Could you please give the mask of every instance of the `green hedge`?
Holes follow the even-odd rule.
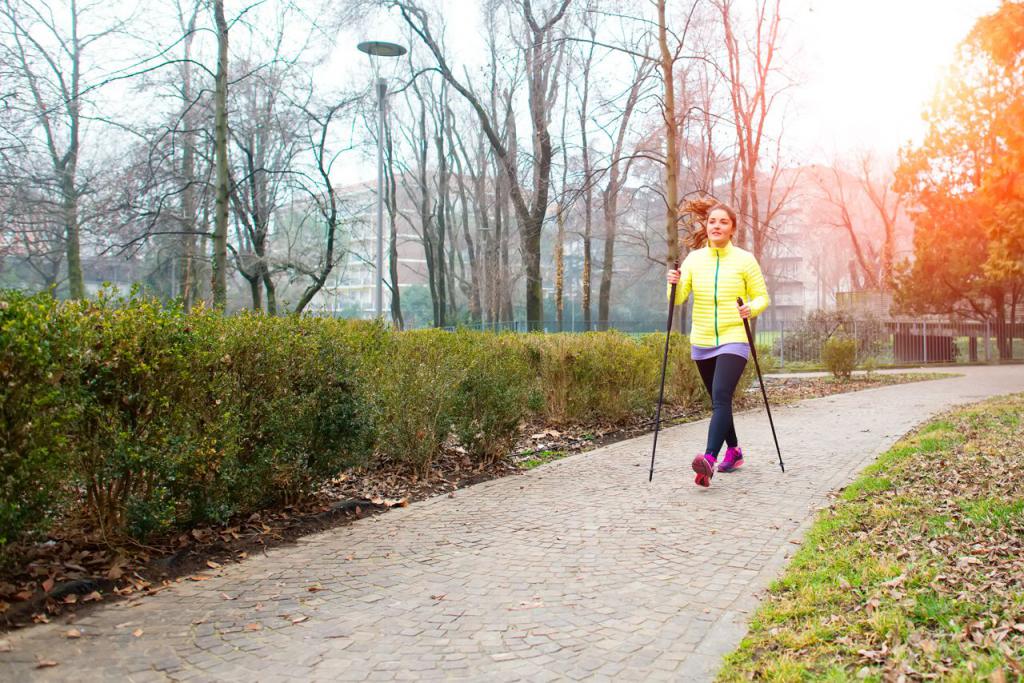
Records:
[[[219,520],[304,496],[349,465],[409,467],[424,475],[444,444],[461,446],[474,462],[491,462],[507,453],[525,421],[534,418],[553,423],[617,423],[654,412],[664,340],[661,334],[633,337],[614,332],[545,335],[432,330],[394,333],[373,322],[244,314],[227,318],[202,308],[188,313],[139,297],[60,303],[50,297],[0,293],[0,429],[0,546],[68,515],[84,516],[111,540],[128,536],[141,539],[176,528]],[[684,336],[674,336],[665,393],[668,404],[689,405],[706,400]]]

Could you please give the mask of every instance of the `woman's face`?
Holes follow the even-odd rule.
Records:
[[[733,234],[735,227],[728,213],[721,209],[716,209],[711,212],[707,220],[706,231],[710,244],[714,247],[719,248],[724,247],[730,240]]]

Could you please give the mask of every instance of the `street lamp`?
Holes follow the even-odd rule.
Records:
[[[378,158],[377,191],[377,239],[376,262],[375,313],[377,318],[382,317],[383,277],[383,198],[384,171],[383,143],[385,116],[385,100],[387,89],[386,80],[378,75],[377,81],[378,109],[377,154]],[[382,41],[366,41],[358,44],[356,48],[370,56],[376,74],[377,68],[375,57],[399,57],[407,52],[406,48],[398,44]]]

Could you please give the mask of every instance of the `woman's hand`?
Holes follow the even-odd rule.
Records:
[[[669,270],[667,276],[667,280],[670,285],[678,284],[681,275],[679,270]]]
[[[738,310],[741,318],[745,319],[749,319],[751,316],[751,308],[746,304],[738,305]]]

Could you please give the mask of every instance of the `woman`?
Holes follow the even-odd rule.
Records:
[[[731,472],[743,464],[743,456],[733,424],[732,406],[733,394],[751,353],[742,321],[764,312],[770,302],[761,270],[753,255],[730,242],[736,228],[736,213],[728,206],[718,203],[709,208],[703,230],[696,230],[688,236],[687,245],[691,250],[679,270],[669,270],[668,285],[678,283],[674,305],[685,304],[692,290],[694,298],[692,327],[690,332],[691,356],[712,399],[713,412],[704,453],[697,455],[692,464],[697,485],[708,487],[715,471]],[[718,464],[718,454],[724,442],[728,447],[722,462]],[[741,306],[736,303],[739,296],[745,303]]]

